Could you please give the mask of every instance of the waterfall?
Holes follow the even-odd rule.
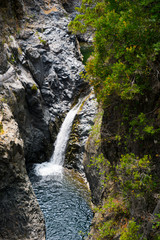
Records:
[[[62,172],[62,167],[64,163],[66,149],[70,134],[72,127],[73,122],[76,115],[83,101],[83,99],[81,99],[68,113],[66,116],[64,121],[61,127],[56,140],[55,143],[55,149],[51,158],[49,162],[47,162],[40,164],[36,164],[35,169],[36,174],[38,175],[45,176],[53,174],[58,174]]]
[[[67,144],[70,134],[73,122],[76,114],[79,108],[80,104],[79,102],[78,104],[73,107],[68,113],[60,129],[60,131],[57,137],[57,139],[55,143],[55,150],[50,160],[53,164],[58,165],[63,165],[65,157],[65,153]]]

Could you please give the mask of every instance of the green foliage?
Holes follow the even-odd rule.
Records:
[[[101,124],[102,120],[103,112],[99,112],[99,114],[98,112],[94,120],[94,124],[91,129],[90,138],[92,138],[93,141],[94,139],[95,148],[98,148],[100,146],[101,142],[100,132],[101,128]]]
[[[105,237],[109,240],[113,239],[114,236],[118,234],[120,235],[120,240],[139,240],[141,236],[139,232],[140,232],[141,226],[137,221],[138,220],[131,219],[130,212],[130,207],[135,200],[145,197],[149,197],[154,188],[153,179],[152,181],[150,162],[150,157],[146,155],[141,158],[135,156],[132,152],[131,154],[122,155],[120,161],[116,163],[112,164],[104,158],[103,153],[91,160],[92,164],[90,165],[95,165],[102,172],[99,174],[103,174],[105,178],[104,182],[104,186],[108,189],[107,191],[108,195],[105,201],[101,207],[97,207],[93,210],[101,215],[101,220],[99,224],[97,224],[97,230],[98,234],[96,239],[100,240],[105,238]],[[154,224],[155,228],[159,227],[159,219],[157,222],[156,218]],[[114,192],[113,186],[117,186]]]
[[[141,239],[141,235],[138,232],[140,228],[140,226],[136,224],[137,223],[133,220],[130,220],[127,227],[125,228],[124,229],[121,234],[120,239],[121,240],[137,240]]]
[[[6,42],[5,38],[4,40],[3,38],[2,43],[3,47]]]
[[[3,134],[4,130],[3,129],[3,125],[1,121],[0,124],[0,134]]]
[[[14,54],[12,53],[10,58],[7,60],[12,64],[16,63],[16,60]]]
[[[98,172],[99,172],[99,175],[104,175],[105,174],[105,170],[103,171],[102,172],[102,167],[106,166],[106,164],[103,154],[101,154],[96,157],[92,157],[90,160],[90,165],[89,163],[88,167],[95,166],[96,167]],[[97,142],[94,143],[97,144]],[[103,184],[104,186],[104,183]]]
[[[76,33],[83,33],[87,30],[94,33],[94,51],[86,65],[86,73],[85,78],[93,85],[98,101],[102,103],[102,107],[107,111],[107,107],[118,102],[119,112],[114,119],[118,130],[110,137],[112,141],[117,141],[117,149],[120,143],[122,148],[128,153],[127,145],[131,146],[131,141],[137,141],[139,149],[144,139],[153,137],[159,132],[159,128],[151,118],[150,110],[144,109],[142,106],[152,94],[150,94],[158,81],[158,73],[159,71],[157,63],[160,55],[160,42],[159,38],[160,34],[160,2],[156,0],[82,0],[82,6],[78,10],[80,14],[69,24],[69,29]],[[107,190],[106,202],[101,208],[95,209],[102,214],[102,219],[97,227],[98,234],[96,239],[113,239],[113,237],[120,235],[120,240],[134,240],[145,239],[139,233],[142,229],[136,218],[133,220],[129,213],[129,206],[134,205],[136,201],[143,199],[147,200],[154,188],[154,183],[151,174],[151,159],[148,154],[138,158],[134,153],[121,155],[121,159],[111,163],[104,158],[103,153],[91,160],[91,165],[95,165],[104,178],[104,186]],[[106,116],[109,120],[110,113]],[[112,194],[111,199],[107,194]],[[123,106],[119,106],[120,101]],[[109,140],[102,139],[104,142]],[[113,99],[119,100],[117,102]],[[155,224],[155,227],[159,226]]]
[[[116,172],[119,177],[119,182],[117,183],[121,185],[120,186],[123,192],[124,196],[126,196],[130,198],[134,196],[135,197],[141,197],[150,192],[153,187],[152,184],[153,184],[151,175],[150,161],[150,157],[146,155],[142,158],[137,157],[133,154],[126,154],[121,157],[120,162],[116,167]]]
[[[90,162],[93,163],[89,166],[96,165],[98,168],[102,163],[102,165],[106,165],[106,164],[103,154],[99,154],[98,156],[91,159]]]
[[[32,92],[35,93],[37,92],[38,88],[36,84],[33,84],[31,88]]]
[[[160,131],[160,128],[156,129],[153,126],[153,121],[154,123],[153,119],[152,121],[148,118],[147,118],[145,114],[141,112],[138,116],[132,119],[129,123],[130,127],[129,128],[129,133],[132,133],[133,136],[135,141],[139,139],[143,140],[146,134],[147,135],[153,135],[158,132]]]
[[[41,44],[42,43],[44,45],[48,44],[47,43],[47,41],[43,39],[39,36],[38,38]]]
[[[99,225],[99,238],[98,236],[97,240],[104,239],[102,238],[107,237],[108,240],[110,239],[114,239],[113,238],[116,233],[116,231],[114,227],[115,226],[115,222],[112,220],[111,220],[104,222],[105,223]]]
[[[45,46],[46,44],[47,46],[47,40],[45,40],[40,36],[38,32],[36,32],[36,36],[37,35],[40,42],[41,43]]]
[[[118,196],[119,197],[108,197],[106,201],[101,208],[95,208],[96,212],[98,211],[101,216],[101,222],[98,224],[97,225],[98,235],[96,239],[100,240],[101,239],[107,238],[109,240],[113,239],[113,238],[117,233],[119,234],[126,225],[128,220],[127,219],[129,215],[128,207],[124,201]],[[112,216],[111,218],[108,216]]]
[[[114,213],[116,215],[116,219],[118,215],[120,217],[126,216],[126,218],[129,214],[128,207],[125,202],[121,199],[119,199],[115,197],[111,197],[109,196],[101,209],[99,209],[100,212],[104,214],[105,214],[106,211],[108,211],[108,213]]]
[[[17,34],[20,35],[21,31],[21,29],[19,28],[17,28]]]
[[[154,240],[160,240],[160,235],[158,235],[154,237]]]
[[[83,64],[86,64],[87,61],[93,51],[93,46],[91,44],[81,43],[80,44],[80,49],[83,56]]]
[[[160,214],[156,214],[154,221],[153,219],[153,224],[152,228],[159,228],[160,226]]]
[[[100,174],[105,176],[104,186],[108,186],[110,181],[114,182],[117,184],[118,188],[123,195],[123,197],[127,197],[129,199],[128,200],[134,197],[136,198],[138,197],[142,197],[150,192],[154,187],[153,181],[152,180],[150,162],[150,156],[145,155],[145,156],[141,158],[134,156],[136,155],[132,153],[130,154],[122,155],[120,160],[119,162],[115,164],[111,164],[109,161],[104,158],[103,154],[101,154],[96,157],[91,159],[91,164],[90,166],[94,165],[98,168],[97,169],[101,170]]]
[[[160,240],[160,214],[156,214],[152,222],[153,224],[152,223],[152,228],[155,232],[155,235],[154,240]]]
[[[69,28],[75,33],[80,32],[84,33],[87,29],[94,32],[94,52],[89,62],[87,62],[86,69],[87,72],[86,77],[93,85],[99,101],[104,103],[109,95],[117,95],[124,99],[133,99],[138,94],[143,94],[145,90],[150,86],[150,74],[155,71],[153,62],[156,60],[156,56],[160,53],[160,47],[159,38],[160,30],[159,25],[160,21],[159,14],[159,4],[157,1],[149,0],[137,0],[133,1],[115,0],[110,0],[106,1],[102,0],[83,0],[81,8],[78,9],[80,13],[73,22],[70,23]]]
[[[146,155],[142,158],[137,157],[132,153],[130,154],[122,155],[119,163],[113,165],[103,157],[103,154],[101,154],[93,160],[92,158],[92,164],[93,164],[101,169],[105,166],[105,170],[104,170],[99,173],[105,175],[104,187],[105,186],[109,185],[110,181],[111,181],[115,182],[120,190],[121,193],[123,193],[123,197],[127,197],[129,199],[133,198],[133,196],[137,198],[138,197],[142,197],[150,192],[154,187],[153,181],[152,180],[150,164],[150,157]]]

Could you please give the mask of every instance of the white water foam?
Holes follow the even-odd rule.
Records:
[[[65,157],[65,153],[71,130],[74,119],[83,101],[84,100],[80,100],[68,113],[61,127],[56,140],[55,145],[55,149],[53,154],[49,162],[47,162],[40,164],[36,164],[35,167],[35,171],[36,175],[44,176],[53,175],[61,176],[63,172],[63,166]]]
[[[60,165],[56,165],[50,162],[45,162],[41,164],[36,164],[35,169],[35,171],[36,175],[45,176],[51,175],[55,175],[59,176],[62,175],[63,171],[63,167]]]

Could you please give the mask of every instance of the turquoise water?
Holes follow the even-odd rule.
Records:
[[[63,169],[63,173],[55,175],[45,176],[46,177],[36,176],[32,170],[30,173],[30,178],[34,190],[45,218],[46,226],[46,240],[77,240],[84,239],[84,236],[86,236],[89,230],[93,214],[89,205],[90,201],[90,195],[83,178],[81,178],[79,174],[75,173],[74,171]]]

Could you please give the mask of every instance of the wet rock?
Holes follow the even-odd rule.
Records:
[[[77,115],[74,122],[67,149],[66,154],[65,166],[69,168],[74,168],[82,172],[83,170],[83,158],[85,149],[85,145],[89,135],[91,128],[94,123],[94,119],[97,112],[97,102],[95,98],[95,96],[92,92],[90,93],[89,93],[88,97],[84,98],[84,103],[83,101],[82,106],[77,114]]]

